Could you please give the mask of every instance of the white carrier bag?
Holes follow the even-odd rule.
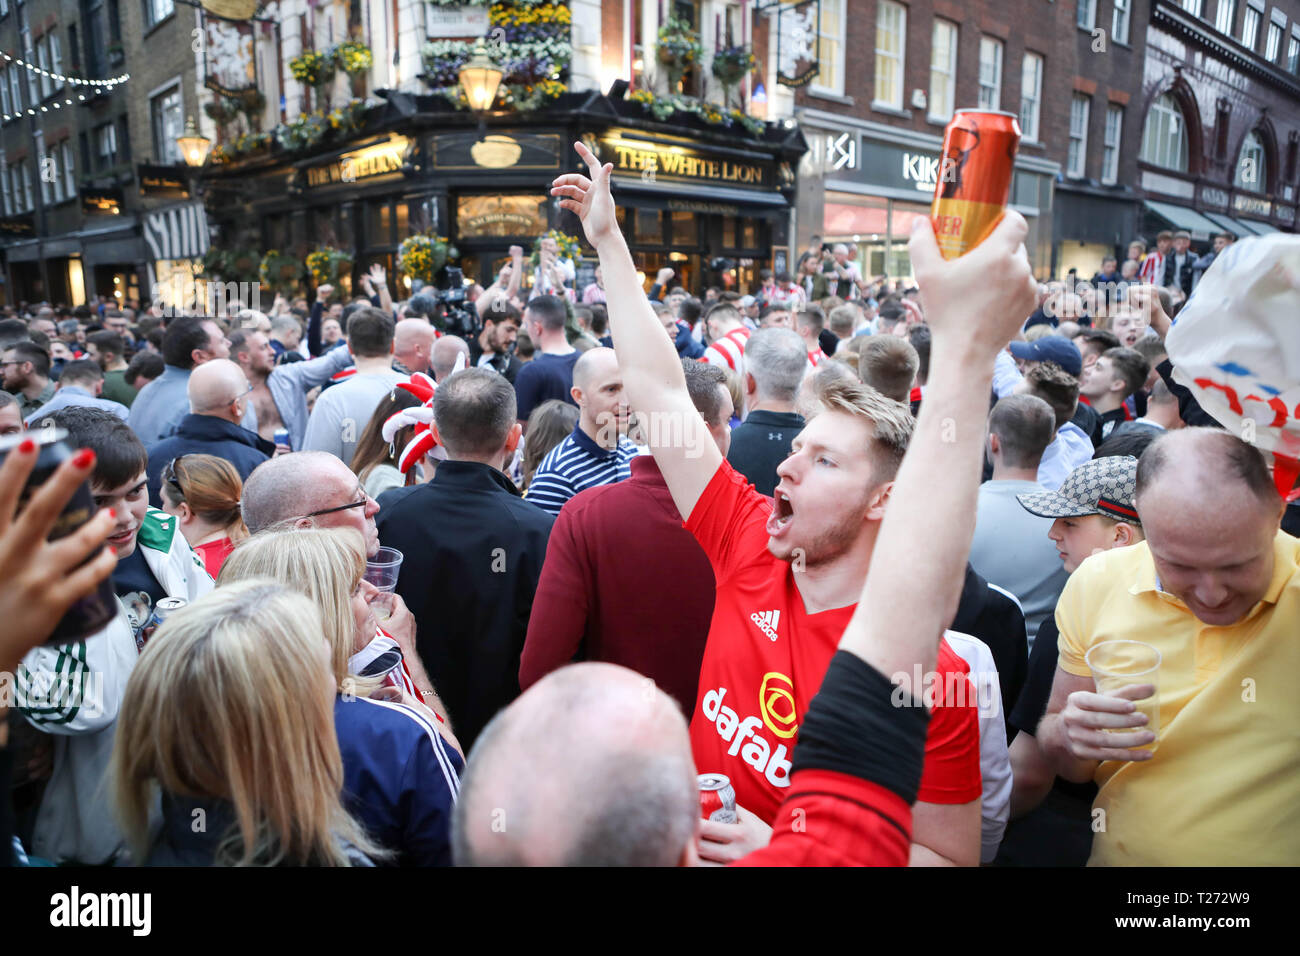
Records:
[[[1278,234],[1241,240],[1227,247],[1204,274],[1166,339],[1175,379],[1192,391],[1202,407],[1228,429],[1273,456],[1276,485],[1283,496],[1290,496],[1300,469],[1300,236]]]

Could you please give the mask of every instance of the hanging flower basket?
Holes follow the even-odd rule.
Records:
[[[743,46],[734,46],[721,49],[714,53],[711,65],[711,73],[723,85],[724,95],[724,105],[729,103],[732,90],[756,65],[755,58],[748,48]]]
[[[263,284],[274,290],[294,289],[304,276],[304,267],[302,262],[298,259],[275,250],[269,250],[262,258],[259,268],[259,276]]]
[[[329,56],[338,69],[347,75],[353,96],[359,98],[365,96],[365,85],[367,76],[373,64],[373,55],[369,46],[358,40],[351,39],[340,42],[329,51]]]
[[[694,30],[687,20],[671,17],[659,29],[656,50],[657,58],[667,71],[669,92],[675,92],[685,72],[698,62],[703,52],[698,32]]]
[[[323,246],[308,254],[306,258],[306,265],[316,286],[328,283],[337,285],[343,272],[350,271],[354,257],[349,253],[331,246]]]
[[[313,51],[307,51],[290,60],[290,70],[293,77],[306,86],[317,87],[332,81],[336,71],[336,66],[333,60],[327,55]]]
[[[398,265],[401,271],[411,279],[429,283],[433,281],[436,274],[447,262],[449,258],[455,258],[460,254],[446,237],[422,233],[411,236],[404,240],[398,248]]]

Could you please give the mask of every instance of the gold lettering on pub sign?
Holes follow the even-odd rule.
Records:
[[[401,169],[408,142],[405,138],[398,138],[377,144],[352,153],[345,154],[332,163],[307,169],[307,182],[310,187],[315,187],[355,181],[396,172]]]
[[[674,148],[655,148],[651,144],[637,145],[617,141],[607,144],[614,149],[616,169],[623,171],[637,172],[652,171],[657,175],[753,185],[763,185],[764,173],[762,166],[691,154]]]

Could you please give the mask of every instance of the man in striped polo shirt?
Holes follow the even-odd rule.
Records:
[[[745,343],[752,331],[744,325],[740,312],[731,303],[722,303],[711,308],[705,316],[711,343],[701,360],[730,370],[744,377],[743,358]]]
[[[630,476],[630,460],[638,454],[636,446],[626,437],[629,409],[624,396],[622,378],[614,350],[602,347],[588,350],[578,360],[573,369],[572,397],[580,409],[579,420],[572,433],[545,456],[528,488],[525,498],[552,515],[558,515],[565,503],[579,492],[592,487],[623,481]]]

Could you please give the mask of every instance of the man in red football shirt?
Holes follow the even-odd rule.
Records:
[[[1022,245],[1028,229],[1020,215],[1011,211],[978,249],[954,262],[944,262],[926,222],[919,221],[910,248],[935,336],[930,390],[879,536],[878,553],[833,659],[803,722],[786,802],[777,813],[804,825],[778,826],[768,846],[743,858],[745,864],[902,864],[908,862],[913,804],[920,786],[927,728],[912,672],[935,670],[940,633],[956,612],[973,525],[983,431],[983,400],[990,388],[993,359],[1032,307],[1036,289]],[[454,827],[457,861],[463,864],[689,864],[697,861],[698,799],[684,721],[665,694],[631,672],[603,664],[581,664],[549,675],[492,721],[467,769]],[[560,177],[552,193],[581,218],[611,286],[632,287],[636,269],[619,232],[608,185],[612,169],[578,145],[593,178],[572,174]],[[654,355],[658,375],[634,369],[627,383],[633,407],[682,412],[682,373]],[[662,340],[651,324],[627,309],[613,317],[615,340],[651,354]],[[655,451],[666,474],[701,443],[684,441]],[[697,479],[679,509],[688,515],[713,478],[710,474]],[[785,712],[776,693],[767,709],[775,719]],[[699,439],[706,425],[691,410],[690,425]],[[781,620],[763,617],[769,628],[780,630]],[[972,310],[984,319],[973,326],[967,320]]]
[[[790,457],[779,467],[774,506],[725,462],[715,446],[685,448],[677,428],[652,429],[648,442],[682,517],[712,563],[718,587],[694,711],[690,716],[692,751],[699,771],[726,773],[735,789],[740,823],[705,825],[701,857],[726,863],[767,843],[772,828],[799,822],[776,816],[789,785],[790,761],[804,713],[820,685],[859,598],[896,475],[914,424],[908,408],[852,383],[836,383],[820,390],[820,409],[794,441]],[[914,813],[912,860],[919,864],[978,865],[980,849],[981,783],[976,693],[964,686],[969,667],[943,643],[935,675],[951,693],[938,702],[929,725],[924,773]],[[663,347],[662,327],[648,305],[617,284],[619,270],[603,269],[611,302],[629,304],[611,318],[625,389],[634,411],[669,418],[696,418],[675,353]]]

